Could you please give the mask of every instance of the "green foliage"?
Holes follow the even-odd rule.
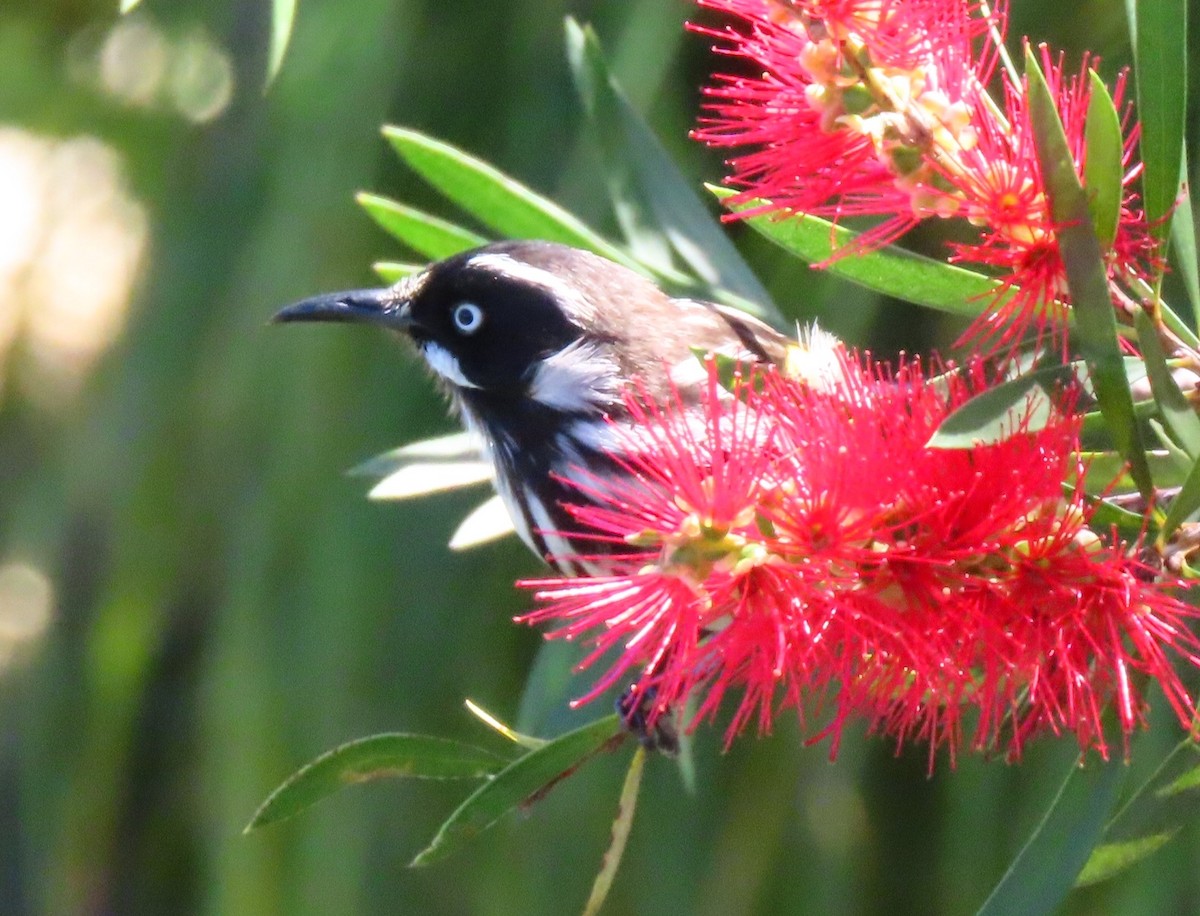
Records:
[[[1080,184],[1054,99],[1032,51],[1027,51],[1025,65],[1036,150],[1049,197],[1076,318],[1074,338],[1088,365],[1093,390],[1120,453],[1130,465],[1134,479],[1143,495],[1149,497],[1153,488],[1145,456],[1145,449],[1135,418],[1131,393],[1123,365],[1115,315],[1101,249],[1092,223],[1088,195]]]
[[[1085,127],[1085,184],[1088,190],[1089,208],[1097,240],[1103,252],[1109,250],[1117,236],[1123,192],[1123,142],[1120,119],[1104,81],[1092,70],[1088,74],[1091,92]]]
[[[609,70],[594,32],[569,18],[566,23],[567,55],[581,100],[590,121],[606,167],[610,197],[625,234],[635,253],[641,250],[656,254],[666,248],[675,253],[722,299],[761,316],[774,313],[771,297],[700,199],[694,182],[677,166],[637,111],[631,106]],[[671,266],[658,261],[659,272],[673,278]]]
[[[946,417],[928,443],[931,447],[949,449],[968,448],[978,444],[999,442],[1019,431],[1030,431],[1043,428],[1053,413],[1053,397],[1061,386],[1074,379],[1078,370],[1071,366],[1049,366],[1026,373],[992,387],[973,397]]]
[[[1127,771],[1121,761],[1089,762],[1086,766],[1080,761],[1073,764],[1056,796],[1040,822],[991,894],[977,912],[977,916],[1022,916],[1036,913],[1047,914],[1056,911],[1072,888],[1102,834],[1109,815],[1116,804]]]
[[[856,248],[859,233],[805,213],[785,218],[774,215],[747,216],[743,221],[770,241],[807,262],[824,267],[829,272],[880,293],[909,301],[951,315],[975,318],[1007,297],[996,279],[894,246],[867,251]],[[709,190],[719,199],[726,200],[734,193],[722,187],[709,186]],[[755,206],[752,202],[739,209],[751,210]]]
[[[362,192],[356,198],[358,202],[378,225],[398,241],[430,260],[439,260],[468,249],[486,244],[487,239],[473,232],[429,214],[381,196]]]
[[[1184,0],[1125,0],[1134,53],[1138,116],[1141,124],[1140,155],[1145,168],[1142,197],[1149,220],[1159,237],[1165,239],[1170,231],[1172,211],[1179,193],[1183,150],[1188,62],[1187,38],[1188,3]],[[1193,246],[1190,259],[1194,263],[1195,251]]]
[[[296,11],[296,0],[272,0],[271,25],[271,39],[268,57],[267,78],[268,84],[275,79],[282,65],[291,37]]]
[[[492,776],[504,766],[505,759],[488,751],[458,742],[432,736],[401,734],[381,734],[349,742],[322,755],[298,771],[281,785],[265,800],[246,828],[247,832],[291,817],[346,786],[383,778],[462,779]]]
[[[558,205],[479,159],[441,141],[407,128],[384,127],[383,134],[403,161],[449,199],[499,235],[512,238],[539,238],[587,249],[637,270],[638,265],[626,254],[589,228],[581,221]]]
[[[1138,311],[1134,317],[1139,343],[1155,402],[1167,428],[1173,435],[1175,441],[1192,460],[1200,459],[1200,419],[1173,377],[1157,330],[1151,318],[1143,311]]]
[[[527,807],[544,796],[558,783],[571,774],[588,758],[609,746],[621,743],[626,737],[617,716],[612,715],[579,728],[528,752],[495,774],[459,806],[442,825],[432,842],[412,860],[414,866],[428,865],[449,855],[517,807]]]

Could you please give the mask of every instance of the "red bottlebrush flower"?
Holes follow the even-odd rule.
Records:
[[[1017,88],[1005,82],[1005,118],[981,122],[977,145],[950,168],[939,166],[939,177],[963,203],[963,214],[981,230],[978,242],[953,245],[953,260],[998,268],[1007,293],[981,317],[967,333],[992,350],[1018,342],[1032,326],[1039,334],[1050,324],[1061,326],[1065,316],[1063,306],[1069,302],[1065,270],[1057,242],[1057,233],[1035,149],[1026,80]],[[1105,253],[1111,293],[1118,307],[1132,306],[1134,300],[1124,290],[1130,279],[1148,279],[1161,264],[1134,186],[1142,170],[1135,157],[1139,130],[1125,109],[1123,198],[1115,237]],[[1092,92],[1088,72],[1091,61],[1085,56],[1077,76],[1066,77],[1061,57],[1055,60],[1045,46],[1041,47],[1042,68],[1062,122],[1076,173],[1085,185],[1086,121]],[[1127,80],[1123,72],[1114,87],[1113,102],[1121,109]]]
[[[521,617],[526,623],[555,619],[564,624],[549,635],[568,639],[589,633],[596,649],[582,663],[585,667],[619,645],[625,650],[583,702],[608,688],[632,666],[643,669],[638,689],[656,691],[658,711],[680,704],[710,672],[705,659],[722,641],[701,637],[725,624],[726,608],[760,560],[755,512],[770,484],[770,436],[759,415],[721,387],[714,367],[709,376],[704,410],[698,413],[678,403],[656,405],[639,396],[628,399],[632,423],[626,433],[633,460],[621,461],[630,475],[628,480],[605,478],[590,485],[587,476],[574,484],[588,494],[588,505],[570,508],[590,540],[613,539],[645,548],[643,553],[598,559],[613,569],[613,575],[532,582],[543,599],[553,595],[554,607]]]
[[[928,172],[922,157],[930,143],[954,150],[973,142],[966,113],[990,75],[994,54],[976,62],[973,44],[995,24],[994,14],[984,16],[977,5],[959,0],[905,0],[885,4],[863,0],[826,3],[776,0],[698,0],[699,4],[731,14],[744,28],[698,29],[716,40],[718,53],[747,61],[754,76],[718,76],[705,93],[710,103],[694,137],[716,147],[751,148],[732,159],[732,183],[744,189],[730,201],[736,207],[754,202],[756,206],[738,211],[741,216],[780,210],[807,213],[835,219],[856,215],[884,216],[884,222],[868,233],[865,244],[886,244],[928,215],[941,212],[941,195],[924,194],[919,186]]]
[[[749,62],[753,76],[716,75],[696,138],[716,147],[735,148],[730,183],[741,189],[730,201],[739,217],[777,211],[813,214],[837,221],[855,215],[881,218],[848,252],[888,243],[926,218],[964,218],[978,229],[978,242],[952,245],[953,260],[984,266],[1002,280],[1003,292],[963,338],[989,352],[1009,351],[1032,330],[1037,339],[1062,325],[1062,308],[1069,300],[1057,235],[1034,146],[1026,82],[1009,67],[1000,69],[1001,102],[988,94],[1000,57],[1007,12],[961,0],[933,0],[806,2],[799,0],[697,0],[732,16],[740,26],[701,30],[715,39],[718,53]],[[1134,158],[1138,129],[1125,111],[1124,196],[1116,235],[1105,251],[1114,302],[1123,307],[1135,300],[1124,289],[1160,269],[1155,246],[1132,186],[1141,171]],[[1091,91],[1086,57],[1077,78],[1065,79],[1062,64],[1042,49],[1043,67],[1065,128],[1077,174],[1084,180],[1084,131]],[[1125,76],[1115,86],[1114,101],[1121,106]]]
[[[1109,754],[1100,711],[1113,701],[1124,737],[1142,722],[1141,680],[1156,680],[1184,725],[1193,723],[1192,703],[1171,663],[1175,656],[1200,666],[1200,644],[1186,626],[1197,614],[1132,558],[1136,545],[1105,546],[1088,526],[1091,511],[1080,495],[1064,499],[1061,486],[1074,466],[1079,421],[1061,416],[1036,431],[1023,423],[1004,441],[963,450],[936,450],[925,443],[944,417],[979,388],[972,372],[930,381],[911,363],[892,375],[843,355],[841,380],[822,387],[768,373],[730,395],[716,386],[714,369],[701,420],[691,408],[631,401],[651,432],[631,433],[633,484],[601,493],[602,503],[575,511],[580,524],[644,548],[604,577],[529,582],[542,608],[520,619],[561,624],[550,636],[585,639],[594,647],[582,666],[616,657],[584,702],[623,678],[657,700],[652,716],[694,699],[697,721],[714,716],[732,691],[740,691],[726,735],[730,741],[752,721],[767,731],[780,707],[792,706],[836,749],[844,723],[858,716],[899,742],[922,741],[936,748],[1019,751],[1037,732],[1073,733],[1082,748]]]

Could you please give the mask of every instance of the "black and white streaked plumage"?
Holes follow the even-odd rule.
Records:
[[[566,576],[600,569],[580,558],[578,546],[560,534],[576,526],[562,504],[586,498],[565,481],[586,472],[590,482],[622,471],[609,455],[623,441],[612,426],[629,420],[622,394],[630,380],[637,377],[650,399],[663,400],[675,390],[684,401],[697,400],[705,374],[692,348],[724,353],[742,360],[783,363],[789,349],[785,337],[756,319],[711,303],[669,297],[641,275],[593,254],[554,243],[521,241],[492,244],[448,258],[386,289],[352,291],[321,296],[292,305],[275,316],[278,321],[360,321],[392,328],[410,338],[448,393],[467,428],[476,433],[494,467],[497,487],[524,542]]]

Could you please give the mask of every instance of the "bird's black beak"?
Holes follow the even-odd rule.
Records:
[[[377,324],[401,331],[408,331],[412,326],[411,307],[407,300],[396,296],[393,290],[385,288],[346,291],[317,296],[300,301],[286,307],[273,316],[273,322],[309,321],[314,322],[353,322]]]

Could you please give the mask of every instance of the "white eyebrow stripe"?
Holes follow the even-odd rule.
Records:
[[[469,268],[494,272],[502,276],[532,284],[545,290],[562,302],[570,302],[578,314],[586,320],[594,317],[594,310],[591,304],[575,287],[561,279],[552,272],[516,259],[505,253],[486,252],[472,257],[465,264]]]
[[[578,412],[617,401],[621,385],[617,364],[596,345],[581,340],[577,340],[562,349],[546,357],[538,363],[530,382],[528,396],[546,406],[567,412]]]

